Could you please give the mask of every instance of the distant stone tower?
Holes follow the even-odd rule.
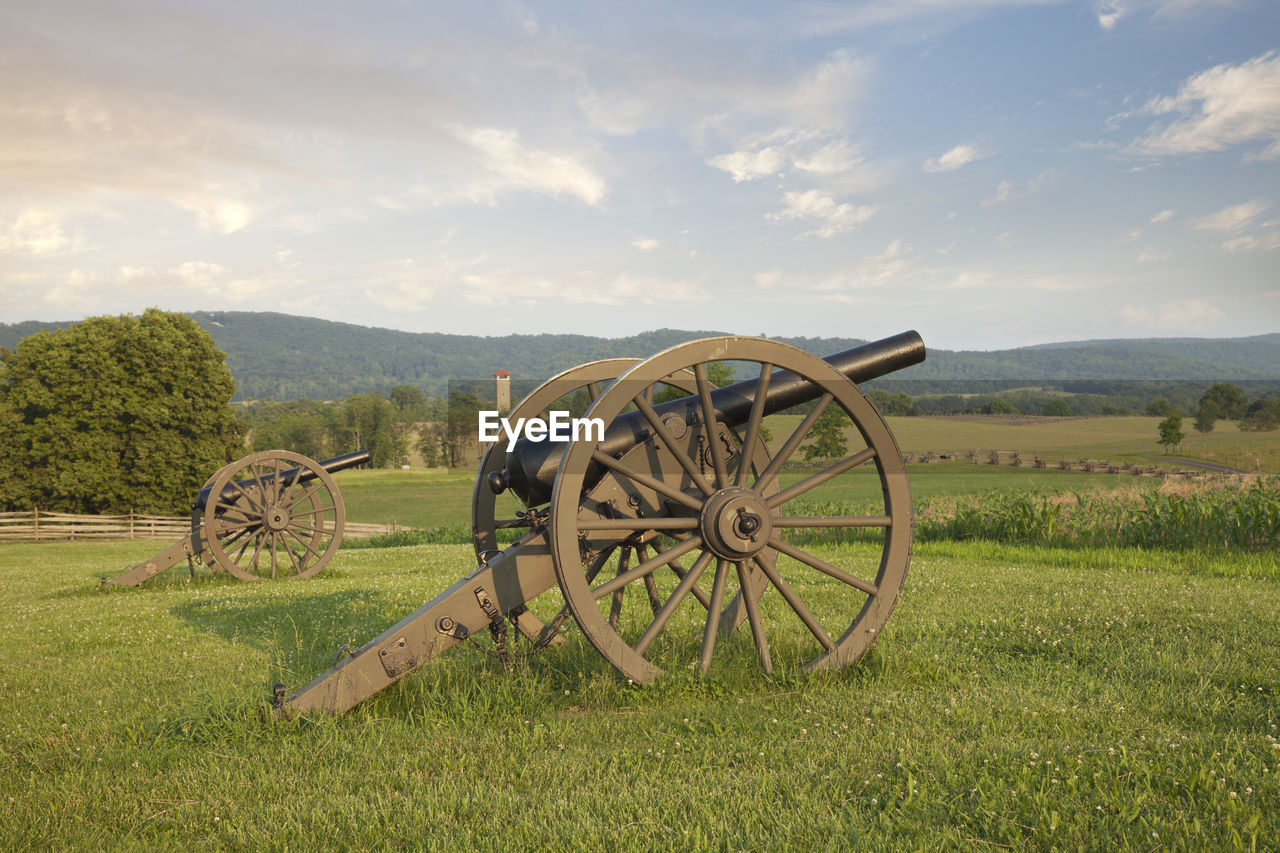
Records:
[[[495,397],[496,407],[498,411],[503,413],[507,412],[511,409],[510,380],[511,374],[507,371],[501,369],[494,374],[495,382]]]

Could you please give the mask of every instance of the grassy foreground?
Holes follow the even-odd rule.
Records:
[[[190,582],[174,571],[142,588],[95,592],[95,578],[150,555],[149,543],[65,544],[0,547],[0,839],[0,849],[786,849],[1243,850],[1280,848],[1280,585],[1174,553],[933,543],[919,546],[903,597],[880,643],[861,665],[838,673],[767,677],[732,660],[706,678],[678,671],[651,688],[630,687],[577,639],[504,673],[500,664],[464,645],[344,717],[269,723],[261,716],[272,679],[297,686],[327,666],[342,643],[361,644],[459,577],[471,564],[465,545],[342,551],[325,572],[308,582],[248,585],[203,574]]]

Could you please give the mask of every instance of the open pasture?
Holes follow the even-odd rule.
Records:
[[[750,639],[729,645],[709,677],[679,670],[650,688],[629,686],[571,630],[569,645],[517,664],[513,672],[466,644],[345,716],[272,723],[264,718],[271,681],[297,686],[330,665],[339,646],[363,643],[453,581],[473,564],[465,545],[342,551],[326,572],[306,582],[244,584],[205,574],[169,573],[140,588],[95,592],[96,578],[149,555],[149,543],[58,543],[0,547],[7,596],[0,603],[0,847],[7,849],[644,849],[1269,849],[1280,843],[1280,591],[1274,581],[1213,571],[1204,558],[1131,550],[1054,550],[940,543],[919,546],[902,599],[879,644],[859,666],[835,673],[763,675],[751,662]],[[770,622],[778,648],[804,629],[784,621]]]

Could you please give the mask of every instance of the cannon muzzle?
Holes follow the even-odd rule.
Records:
[[[372,458],[371,452],[366,448],[318,462],[319,467],[330,474],[369,463]],[[273,481],[277,476],[285,483],[306,483],[316,478],[316,474],[307,469],[291,468],[275,474],[268,474],[262,478],[260,482],[265,483]],[[239,495],[245,491],[243,485],[239,481],[228,484],[222,491],[223,503],[234,504]],[[213,487],[207,487],[198,492],[192,506],[194,510],[204,509],[207,505]],[[255,487],[259,481],[254,481]]]
[[[507,487],[528,507],[538,506],[550,500],[563,446],[549,441],[534,442],[522,437],[507,455],[505,471],[490,481],[495,491]],[[855,383],[865,382],[924,361],[927,352],[918,332],[909,331],[828,356],[824,360]],[[788,371],[775,370],[770,378],[764,411],[765,416],[780,412],[821,397],[821,390],[811,382]],[[750,379],[713,390],[711,400],[717,419],[731,427],[738,427],[748,422],[758,380]],[[644,439],[651,428],[640,412],[632,412],[614,419],[598,448],[605,454],[617,456]],[[691,423],[701,417],[698,397],[694,395],[666,402],[653,407],[660,417],[675,415]]]

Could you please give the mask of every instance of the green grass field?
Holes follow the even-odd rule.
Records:
[[[342,551],[326,571],[310,581],[250,584],[173,572],[141,588],[96,592],[96,579],[150,555],[150,543],[56,543],[0,547],[6,594],[0,605],[0,849],[110,850],[515,849],[771,849],[1260,850],[1280,847],[1280,586],[1235,570],[1235,560],[1133,550],[1063,550],[946,543],[919,545],[902,599],[879,644],[860,665],[834,674],[766,676],[728,651],[709,677],[677,671],[650,688],[631,687],[577,637],[505,673],[499,663],[465,644],[343,717],[265,722],[268,685],[277,678],[295,687],[329,666],[340,645],[363,643],[456,579],[473,562],[465,545]],[[776,643],[800,627],[783,622]]]
[[[159,550],[157,542],[0,545],[0,733],[0,849],[70,850],[556,849],[1153,850],[1280,850],[1280,577],[1274,552],[1178,551],[919,541],[902,598],[877,647],[858,665],[836,673],[804,674],[784,662],[808,635],[771,590],[762,601],[780,672],[761,673],[746,630],[726,640],[708,677],[678,668],[650,687],[629,686],[580,636],[506,670],[467,643],[341,717],[268,722],[269,684],[298,687],[331,666],[342,645],[361,646],[472,569],[468,544],[342,550],[323,574],[302,582],[243,584],[202,570],[192,581],[180,567],[138,588],[97,592],[96,577],[113,575]],[[1004,449],[1092,458],[1155,455],[1153,419],[1119,418],[1019,424],[914,418],[893,423],[904,450]],[[337,474],[351,520],[450,529],[447,541],[466,535],[473,471],[377,471]],[[993,493],[1084,496],[1160,486],[1159,480],[954,462],[911,466],[913,499],[922,508]],[[873,500],[880,488],[866,470],[839,487],[819,486],[805,500],[833,505]],[[839,565],[876,559],[869,545],[811,543],[808,549]],[[1222,447],[1242,446],[1258,436],[1222,432]],[[560,606],[555,590],[538,602],[544,617]],[[819,618],[837,602],[817,595]],[[1269,513],[1270,491],[1252,504]],[[787,470],[784,486],[807,473]]]

